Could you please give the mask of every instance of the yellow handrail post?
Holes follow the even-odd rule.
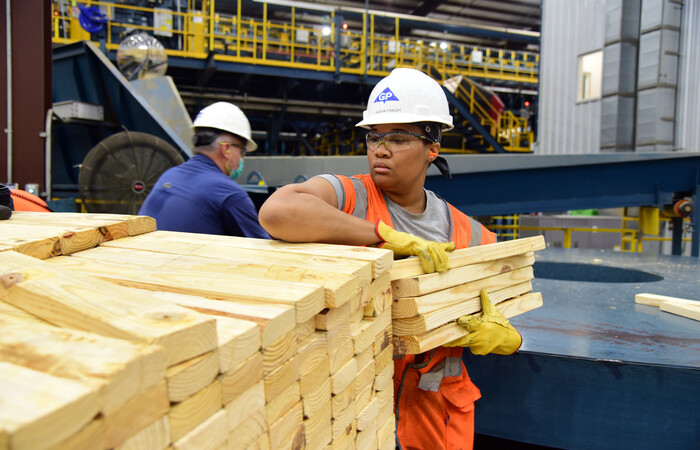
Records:
[[[241,0],[238,0],[237,6],[236,33],[236,53],[237,57],[241,57],[241,30],[242,26],[241,15]]]
[[[291,11],[291,31],[290,35],[291,35],[290,58],[290,60],[293,64],[295,60],[295,44],[296,40],[295,17],[295,8],[296,7],[292,6]]]
[[[367,67],[367,60],[366,56],[367,46],[367,14],[366,12],[362,14],[363,20],[362,34],[361,47],[361,69],[363,74],[366,73]]]
[[[208,51],[213,53],[214,45],[214,0],[209,0],[209,46]]]
[[[265,61],[267,53],[267,48],[268,34],[269,30],[267,16],[267,3],[263,3],[263,19],[262,40],[263,38],[262,47],[262,53],[261,58]]]
[[[572,230],[569,228],[565,228],[564,231],[563,247],[568,249],[571,248],[571,240]]]

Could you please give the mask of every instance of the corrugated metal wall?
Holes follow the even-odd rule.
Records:
[[[678,91],[677,95],[676,150],[699,152],[700,146],[700,6],[696,0],[685,0],[683,4],[680,50]]]
[[[538,141],[534,151],[539,154],[578,154],[599,153],[600,135],[601,101],[597,100],[576,104],[578,68],[578,57],[587,53],[603,49],[605,28],[605,0],[580,0],[574,1],[542,0],[542,18],[540,80],[538,127]]]

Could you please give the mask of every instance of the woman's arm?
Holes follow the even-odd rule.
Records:
[[[259,212],[260,223],[271,236],[290,242],[315,242],[354,245],[369,245],[382,242],[375,232],[375,224],[348,214],[338,209],[336,193],[331,184],[323,178],[313,178],[299,184],[289,184],[275,191],[262,206]]]

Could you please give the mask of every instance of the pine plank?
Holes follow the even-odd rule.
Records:
[[[15,306],[0,300],[0,324],[20,323],[37,324],[50,325],[48,322]]]
[[[220,410],[178,440],[172,446],[174,450],[216,450],[227,441],[228,437],[226,410]]]
[[[391,286],[389,286],[370,299],[368,303],[364,306],[363,315],[366,316],[375,317],[392,307],[393,301],[393,294]]]
[[[297,353],[297,348],[298,348],[295,331],[294,333],[294,329],[281,337],[271,345],[263,349],[262,348],[263,364],[263,376],[267,375],[287,361]]]
[[[331,308],[326,308],[315,316],[315,327],[319,330],[325,330],[327,331],[334,328],[340,324],[348,321],[350,313],[350,304],[347,303],[339,307]]]
[[[94,419],[99,410],[96,392],[78,382],[57,377],[5,362],[0,362],[0,432],[7,448],[15,450],[36,450],[47,449],[64,441],[77,433]]]
[[[218,350],[214,350],[203,355],[201,355],[168,368],[166,374],[168,390],[169,400],[174,403],[183,401],[203,389],[211,383],[219,373],[219,359]]]
[[[700,301],[696,300],[673,297],[654,294],[646,293],[635,294],[635,303],[639,304],[655,306],[660,307],[662,303],[667,302],[671,302],[679,304],[684,304],[692,306],[696,306],[700,305]]]
[[[354,379],[357,374],[357,362],[355,358],[354,357],[336,372],[331,375],[331,391],[333,395],[338,394],[343,391],[352,384]]]
[[[391,347],[393,346],[389,346],[379,353],[375,358],[375,374],[378,375],[382,373],[386,368],[393,365],[393,355],[396,349]]]
[[[300,386],[299,382],[296,382],[291,385],[280,394],[267,403],[265,407],[265,412],[267,423],[273,423],[275,422],[290,410],[301,400],[300,391]]]
[[[265,417],[263,407],[260,410],[252,414],[235,428],[229,432],[228,447],[229,450],[245,450],[258,448],[255,445],[260,437],[266,434],[268,427]],[[269,449],[269,441],[268,446]]]
[[[222,409],[222,393],[220,381],[216,380],[205,388],[182,402],[172,405],[168,414],[171,435],[171,439],[174,443],[204,422],[210,417]]]
[[[375,391],[382,391],[392,384],[392,382],[394,371],[394,364],[388,364],[381,372],[376,374],[374,383],[374,387]]]
[[[355,355],[355,359],[357,360],[357,364],[358,368],[363,368],[374,361],[374,356],[372,350],[368,348],[359,354]]]
[[[171,443],[168,417],[165,414],[163,417],[135,434],[127,439],[121,444],[114,448],[116,450],[138,450],[147,449],[162,450],[167,448]]]
[[[103,227],[115,239],[121,238],[127,236],[135,236],[156,231],[156,222],[152,217],[146,216],[113,214],[99,213],[69,213],[67,212],[55,213],[14,211],[11,220],[14,223],[25,224],[35,224],[48,223],[64,225],[74,225],[76,224],[84,226]],[[126,234],[117,231],[122,229],[126,225]]]
[[[263,371],[262,354],[258,352],[220,376],[222,391],[222,403],[225,405],[242,395],[251,388],[262,381]]]
[[[385,389],[385,390],[377,392],[375,398],[378,399],[379,405],[379,409],[376,418],[376,423],[385,423],[387,419],[393,415],[394,411],[394,389]]]
[[[375,378],[375,363],[373,359],[368,365],[367,363],[364,367],[357,369],[357,374],[353,382],[355,386],[355,391],[358,392],[362,390],[367,386],[373,386]]]
[[[0,260],[0,299],[62,327],[74,328],[107,336],[163,346],[166,353],[166,365],[172,365],[211,350],[217,346],[215,322],[210,318],[192,311],[128,288],[114,285],[91,276],[57,267],[40,260],[13,252],[5,252]]]
[[[349,320],[345,319],[343,323],[338,323],[335,327],[327,331],[326,335],[328,352],[330,353],[339,348],[345,346],[353,347],[352,337]]]
[[[353,419],[354,417],[354,400],[356,392],[353,384],[351,383],[342,391],[336,394],[331,397],[331,414],[333,418],[340,418],[344,416],[347,409],[351,407],[353,408]]]
[[[393,321],[393,335],[398,336],[417,335],[426,333],[431,330],[457,319],[462,316],[476,313],[481,310],[480,292],[472,293],[474,295],[470,298],[465,298],[459,303],[409,318],[395,318]],[[532,290],[532,284],[528,280],[527,282],[518,284],[493,291],[488,291],[489,297],[492,303],[497,304],[514,297],[528,293]]]
[[[315,317],[305,322],[298,323],[295,328],[295,332],[298,342],[302,341],[307,337],[311,335],[315,330]]]
[[[298,380],[300,371],[298,358],[294,357],[289,360],[276,369],[274,371],[263,377],[265,388],[265,396],[266,402],[269,402]]]
[[[257,416],[258,411],[262,415],[261,422],[266,424],[264,407],[265,407],[264,384],[260,381],[232,401],[226,404],[225,408],[227,415],[227,429],[232,430],[236,429],[247,422],[250,417]]]
[[[377,355],[392,343],[393,335],[393,325],[389,325],[376,336],[373,344],[373,353],[375,356]]]
[[[219,345],[218,349],[220,369],[221,373],[225,373],[232,369],[251,356],[258,352],[261,347],[261,335],[259,326],[255,323],[251,321],[219,316],[213,316],[216,321],[217,337]]]
[[[360,449],[377,449],[377,428],[374,423],[370,423],[360,431],[359,428],[355,440],[355,448]]]
[[[103,437],[103,425],[102,420],[98,417],[90,422],[77,433],[54,447],[53,450],[93,450],[106,448]]]
[[[329,370],[330,364],[327,354],[325,357],[308,368],[308,369],[302,365],[306,373],[300,375],[301,396],[305,398],[308,394],[316,391],[319,385],[323,384],[330,376]]]
[[[331,373],[335,373],[345,364],[353,358],[355,354],[354,349],[352,345],[346,345],[336,349],[329,354],[330,370]]]
[[[517,255],[544,249],[546,248],[544,237],[540,235],[532,237],[518,239],[456,250],[448,254],[451,270],[457,268],[478,263],[500,259],[513,255]],[[395,261],[391,268],[391,281],[400,279],[418,276],[424,274],[418,258],[408,258],[399,261]]]
[[[457,286],[425,295],[395,299],[392,309],[393,319],[408,318],[423,314],[454,305],[479,295],[481,289],[485,289],[489,292],[531,280],[534,278],[532,265],[524,267],[478,280],[464,283]]]
[[[284,334],[294,329],[295,325],[295,316],[294,309],[290,306],[251,302],[239,302],[227,300],[214,300],[192,295],[169,292],[158,292],[144,291],[149,293],[157,299],[167,301],[203,314],[249,321],[257,324],[260,331],[261,348],[265,348],[272,344]],[[246,352],[252,353],[258,349],[251,342],[250,347],[246,347]]]
[[[318,383],[314,386],[315,390],[304,393],[302,391],[302,400],[304,416],[309,418],[322,409],[326,402],[331,400],[330,378],[326,377],[323,381]]]
[[[389,448],[393,449],[395,445],[395,416],[391,415],[384,424],[378,424],[379,426],[378,431],[377,429],[378,446],[379,449]],[[391,446],[386,447],[387,444]]]
[[[392,281],[392,291],[395,298],[418,296],[450,288],[468,282],[478,280],[534,264],[534,254],[530,252],[526,254],[506,257],[501,259],[468,265],[451,269],[447,272],[426,274]]]
[[[233,254],[239,254],[243,257],[264,257],[264,259],[281,263],[289,261],[301,262],[303,266],[314,267],[350,274],[362,282],[368,282],[374,277],[388,270],[393,260],[393,253],[387,250],[365,247],[356,247],[325,244],[311,244],[289,243],[273,240],[163,231],[149,233],[148,243],[141,239],[129,238],[108,243],[107,246],[171,252],[200,256],[228,258]],[[178,246],[168,250],[173,244]]]
[[[311,450],[323,448],[330,443],[332,438],[331,419],[331,402],[329,397],[324,405],[310,417],[304,419],[306,447]]]
[[[39,322],[5,321],[0,318],[0,360],[55,376],[78,381],[97,391],[100,409],[104,414],[114,411],[130,398],[163,381],[165,377],[165,355],[161,348],[117,339],[108,338],[92,333],[60,328]]]
[[[354,425],[354,420],[352,420],[344,427],[333,427],[333,439],[330,445],[330,449],[335,450],[346,450],[354,448],[356,436],[357,432]],[[332,422],[335,426],[335,421]]]
[[[303,431],[303,419],[301,402],[298,402],[294,407],[283,416],[275,422],[269,425],[269,429],[270,447],[274,449],[291,448],[301,448],[305,441]],[[285,446],[285,443],[291,440],[295,442],[299,441],[297,446]],[[298,436],[299,432],[302,435]]]
[[[144,392],[131,398],[115,411],[103,415],[105,444],[109,448],[116,447],[135,434],[159,420],[169,412],[169,403],[166,382],[164,381]]]
[[[356,421],[356,429],[359,431],[365,430],[373,424],[379,412],[379,399],[375,397],[370,402],[357,416]]]
[[[424,352],[441,345],[451,342],[468,334],[465,328],[459,325],[454,321],[422,335],[416,336],[394,336],[393,343],[393,349],[395,354],[415,354]],[[514,317],[542,306],[542,298],[540,293],[529,293],[496,305],[497,309],[507,318]]]
[[[695,320],[700,321],[700,306],[683,303],[679,303],[671,301],[664,301],[660,306],[660,310],[678,315]]]
[[[302,377],[313,371],[318,364],[324,361],[328,362],[327,343],[325,333],[320,332],[316,332],[299,342],[298,347],[298,353],[297,358],[299,359],[300,369],[300,376]]]
[[[267,258],[252,250],[248,250],[248,257],[240,255],[247,250],[235,249],[235,252],[226,254],[222,249],[218,249],[221,257],[183,255],[172,253],[105,246],[101,246],[73,255],[79,258],[88,260],[99,265],[105,264],[125,267],[132,270],[134,261],[139,261],[140,265],[164,271],[170,271],[230,275],[266,280],[294,282],[310,284],[315,286],[323,285],[326,307],[334,307],[344,304],[354,296],[359,288],[358,279],[351,274],[330,271],[327,265],[305,263],[301,257],[296,261],[280,261],[283,263],[274,263],[271,259],[280,260],[279,256]]]
[[[360,413],[370,402],[374,397],[375,392],[373,388],[373,383],[365,386],[358,390],[355,390],[355,396],[354,400],[355,406],[355,412],[356,418]]]
[[[351,333],[353,341],[353,345],[355,354],[358,354],[371,346],[374,342],[377,334],[374,321],[364,320],[351,328]]]
[[[219,300],[224,300],[263,303],[282,304],[293,306],[296,312],[296,322],[302,322],[308,320],[324,308],[324,290],[322,285],[275,280],[263,280],[235,273],[223,274],[204,271],[179,270],[167,267],[161,268],[135,269],[133,260],[129,265],[114,264],[107,261],[98,261],[79,255],[80,256],[53,258],[49,261],[54,264],[92,274],[124,286],[149,290],[189,294]],[[232,285],[236,286],[235,290],[230,289]]]

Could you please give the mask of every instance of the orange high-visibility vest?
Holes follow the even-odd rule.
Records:
[[[469,449],[473,447],[474,431],[474,402],[481,397],[479,389],[472,383],[462,362],[462,348],[439,347],[420,355],[406,355],[401,359],[394,359],[394,393],[398,438],[403,449]],[[452,218],[453,240],[457,249],[495,242],[495,234],[448,203]],[[366,220],[374,222],[380,219],[389,226],[393,226],[383,195],[373,182],[370,175],[356,175],[362,182],[368,193]],[[353,182],[347,177],[337,175],[345,190],[346,199],[343,211],[351,215],[355,207],[356,197]],[[473,224],[478,224],[480,229],[472,230]],[[471,239],[479,235],[480,239]]]

